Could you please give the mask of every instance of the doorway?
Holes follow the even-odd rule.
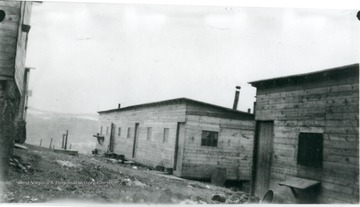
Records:
[[[256,164],[255,191],[256,193],[261,199],[269,189],[272,158],[273,153],[274,121],[257,121],[256,140],[257,138],[257,154],[256,152],[257,160]]]
[[[115,124],[113,123],[111,123],[110,132],[110,137],[109,148],[109,152],[114,152],[115,138]]]
[[[133,148],[132,158],[135,158],[136,154],[137,147],[137,143],[139,128],[138,130],[139,126],[139,123],[135,123],[134,135]]]
[[[177,125],[176,137],[175,146],[174,159],[174,163],[173,170],[178,172],[178,175],[181,171],[182,163],[183,152],[184,146],[184,135],[185,123],[183,122],[178,122]]]

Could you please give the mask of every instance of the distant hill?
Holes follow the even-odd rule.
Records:
[[[96,139],[93,135],[97,133],[98,119],[98,114],[75,114],[59,113],[40,110],[29,107],[27,117],[27,136],[26,143],[39,146],[41,138],[42,140],[42,147],[49,147],[50,141],[52,137],[53,139],[52,145],[54,145],[56,149],[60,149],[62,144],[62,135],[66,133],[66,130],[69,130],[68,143],[68,149],[71,143],[71,149],[77,150],[83,154],[90,154],[93,149],[95,149]]]

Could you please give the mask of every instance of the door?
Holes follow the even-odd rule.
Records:
[[[137,143],[139,128],[138,130],[139,126],[139,123],[136,123],[135,125],[134,134],[133,149],[132,159],[133,158],[135,158],[136,154],[137,147]]]
[[[184,128],[185,123],[183,122],[178,122],[177,125],[176,140],[175,144],[174,163],[173,170],[176,171],[177,171],[177,175],[180,175],[181,171],[182,162],[184,145],[184,132],[185,126]]]
[[[110,152],[114,152],[115,138],[115,124],[113,123],[111,123],[110,131],[110,135],[109,150]]]
[[[271,160],[273,152],[273,137],[274,125],[273,121],[257,121],[257,129],[256,134],[258,143],[257,148],[256,177],[255,193],[261,200],[264,195],[269,189],[270,177],[270,169],[272,160]]]

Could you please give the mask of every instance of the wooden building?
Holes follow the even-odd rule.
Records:
[[[256,99],[256,110],[255,115],[256,127],[254,143],[254,150],[251,192],[261,198],[267,193],[266,199],[271,194],[270,189],[274,192],[273,198],[281,198],[282,202],[317,203],[359,203],[359,63],[320,71],[304,74],[250,82],[251,85],[257,88]]]
[[[0,1],[0,114],[0,177],[4,177],[7,173],[9,156],[12,154],[13,145],[14,141],[24,142],[25,138],[25,114],[27,94],[28,69],[25,68],[25,64],[28,36],[30,29],[30,24],[29,26],[32,2],[10,1]]]
[[[184,98],[169,100],[132,106],[105,111],[100,111],[99,138],[97,149],[104,151],[108,150],[123,155],[128,159],[153,167],[160,166],[173,169],[173,174],[180,177],[195,179],[210,179],[215,169],[226,171],[226,180],[249,180],[251,164],[254,127],[254,115],[252,114],[193,100]]]

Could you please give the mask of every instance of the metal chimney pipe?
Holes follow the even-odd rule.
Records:
[[[121,108],[121,104],[119,102],[118,107],[119,110]]]
[[[248,109],[248,113],[251,113],[251,109],[249,107]]]
[[[236,86],[235,96],[234,100],[233,109],[236,110],[237,110],[237,109],[239,98],[240,91],[241,87],[240,86]]]

